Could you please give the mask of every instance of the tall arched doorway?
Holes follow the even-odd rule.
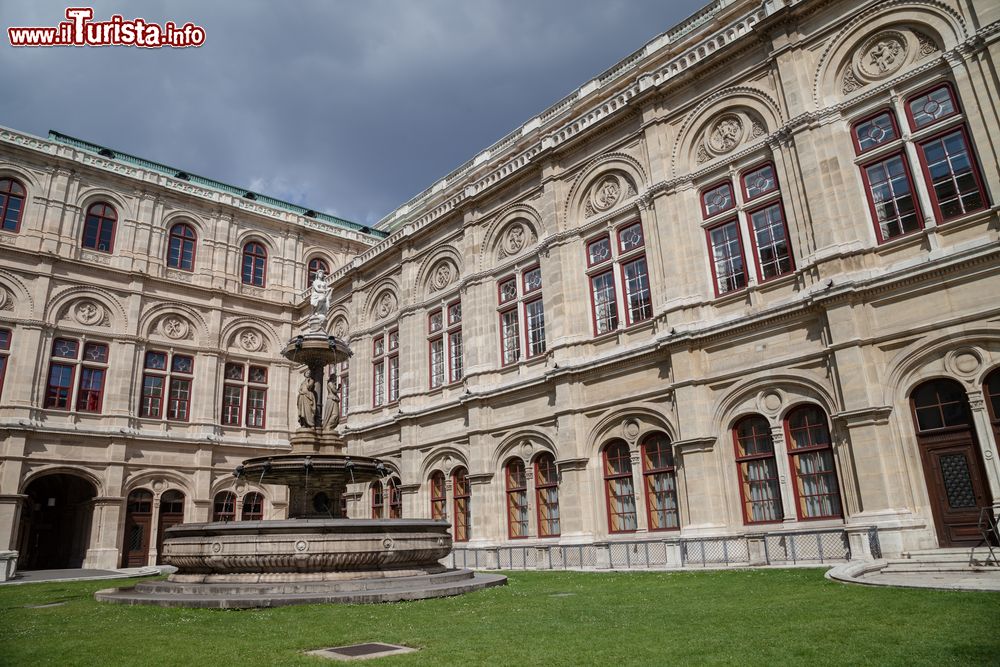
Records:
[[[151,529],[153,496],[150,491],[143,489],[135,489],[129,495],[127,501],[125,526],[122,551],[122,567],[142,567],[148,564]]]
[[[922,383],[911,393],[911,404],[919,449],[940,546],[976,546],[982,539],[978,526],[980,508],[990,506],[991,500],[976,438],[966,393],[961,384],[953,380],[939,379]]]
[[[166,528],[183,523],[184,519],[184,494],[177,490],[168,490],[161,496],[159,508],[157,538],[157,564],[162,564],[163,544]]]
[[[93,484],[81,477],[70,474],[50,474],[38,478],[29,483],[24,492],[27,497],[22,514],[18,543],[19,559],[18,568],[24,570],[81,568],[89,543],[93,504],[97,491]]]

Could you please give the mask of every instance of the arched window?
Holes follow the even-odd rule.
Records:
[[[966,427],[972,424],[968,408],[966,392],[959,382],[951,380],[937,380],[923,383],[912,393],[912,400],[918,431],[924,432],[956,427]]]
[[[794,473],[798,515],[799,519],[840,518],[842,514],[837,475],[832,452],[831,438],[825,413],[818,406],[804,405],[792,410],[786,418],[787,439],[789,452],[790,466]]]
[[[25,194],[24,188],[18,181],[8,178],[1,178],[0,183],[0,230],[18,233],[24,206]]]
[[[243,249],[242,264],[242,283],[258,287],[264,287],[266,282],[266,269],[267,253],[265,248],[262,244],[252,241],[245,244]]]
[[[402,499],[399,480],[395,478],[390,478],[387,482],[387,487],[389,499],[389,519],[398,519],[402,518]]]
[[[116,210],[109,204],[99,201],[88,208],[85,220],[82,242],[82,248],[89,249],[110,253],[113,251],[113,247],[117,217]]]
[[[990,373],[985,380],[983,390],[989,407],[989,411],[995,435],[995,441],[1000,443],[1000,367]]]
[[[195,256],[196,234],[192,227],[184,223],[179,223],[172,226],[169,233],[167,267],[193,272]]]
[[[637,530],[637,522],[635,502],[635,495],[630,454],[628,447],[623,441],[614,441],[604,449],[604,477],[609,519],[609,529],[611,533],[630,532]]]
[[[454,541],[464,542],[469,540],[471,532],[471,492],[465,468],[457,468],[452,474],[454,513]]]
[[[679,528],[675,465],[670,439],[665,434],[652,434],[645,439],[642,445],[643,459],[643,469],[645,484],[647,512],[649,523],[649,530],[675,530]]]
[[[308,262],[307,282],[307,286],[311,285],[315,278],[317,273],[322,270],[326,276],[329,276],[330,272],[328,263],[323,258],[313,258]]]
[[[777,522],[782,520],[783,516],[780,490],[770,426],[765,418],[759,415],[752,415],[741,420],[735,425],[733,432],[742,501],[744,506],[744,520],[746,524]]]
[[[241,520],[246,521],[254,521],[263,519],[263,498],[262,494],[256,492],[252,492],[244,495],[243,502]]]
[[[430,480],[431,498],[431,518],[437,520],[445,520],[447,517],[447,506],[445,482],[445,477],[443,473],[439,471],[435,471],[431,476]]]
[[[371,519],[383,519],[384,499],[383,486],[381,482],[376,480],[370,485],[371,503]]]
[[[236,495],[230,491],[218,492],[214,498],[213,521],[218,522],[227,522],[235,520],[235,511]]]
[[[160,514],[183,514],[184,508],[184,494],[177,490],[170,489],[162,494],[160,502]]]
[[[560,535],[560,520],[558,494],[558,477],[554,457],[548,453],[543,453],[535,460],[535,481],[538,527],[538,537],[553,537]]]
[[[529,527],[527,493],[527,483],[524,463],[519,459],[512,459],[505,468],[509,538],[520,538],[527,537]]]

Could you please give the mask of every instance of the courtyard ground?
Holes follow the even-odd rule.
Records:
[[[0,587],[0,665],[34,665],[309,665],[340,664],[302,654],[305,650],[371,641],[405,644],[420,652],[360,663],[404,665],[675,665],[686,664],[799,665],[845,664],[856,665],[975,665],[1000,663],[1000,593],[938,591],[850,586],[825,580],[821,569],[761,570],[655,573],[514,572],[506,586],[455,598],[381,605],[307,606],[245,611],[194,610],[120,606],[95,602],[92,592],[110,586],[128,585],[128,581],[53,582]]]

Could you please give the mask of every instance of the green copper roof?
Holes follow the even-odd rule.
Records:
[[[388,236],[386,232],[378,230],[328,214],[314,211],[291,203],[200,176],[172,167],[69,136],[50,129],[47,137],[52,140],[114,160],[130,164],[233,195],[250,199],[275,208],[292,212],[313,219],[329,223],[333,225],[363,233],[378,239]]]

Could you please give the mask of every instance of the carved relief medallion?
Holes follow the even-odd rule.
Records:
[[[446,261],[441,261],[432,275],[431,286],[432,291],[441,290],[451,283],[453,279],[453,272],[451,264]]]
[[[743,123],[739,116],[728,114],[721,117],[715,124],[709,135],[708,140],[709,148],[718,154],[726,153],[732,151],[740,142],[743,132]]]
[[[396,301],[395,297],[392,293],[387,291],[378,300],[375,311],[378,318],[386,318],[396,309]]]
[[[0,310],[11,310],[13,306],[13,300],[11,294],[3,288],[0,288]]]
[[[257,331],[250,329],[244,329],[239,335],[239,345],[245,350],[251,352],[261,351],[263,348],[263,338]]]
[[[518,253],[524,248],[525,240],[525,233],[523,225],[519,224],[514,224],[509,227],[504,238],[503,246],[507,255],[513,255]]]
[[[591,202],[595,211],[602,212],[608,210],[618,203],[621,198],[622,191],[621,184],[618,177],[614,175],[607,175],[599,181],[594,187],[591,194]]]
[[[104,310],[101,305],[91,300],[82,300],[77,303],[73,309],[73,317],[79,323],[86,326],[92,326],[100,323],[104,316]]]
[[[862,74],[872,78],[882,78],[896,71],[902,66],[907,49],[905,37],[897,32],[892,31],[877,34],[865,43],[861,50],[861,56],[858,60],[858,66]]]
[[[342,318],[338,318],[335,323],[333,329],[333,335],[337,338],[344,339],[347,335],[347,324],[346,320]]]
[[[176,316],[168,316],[163,319],[160,326],[160,329],[163,335],[169,338],[177,340],[187,338],[189,331],[189,325],[184,319]]]

